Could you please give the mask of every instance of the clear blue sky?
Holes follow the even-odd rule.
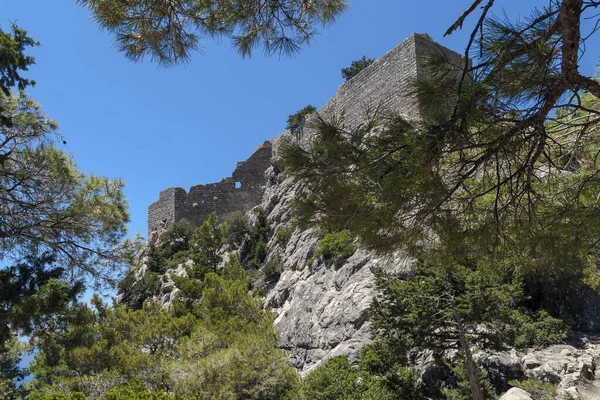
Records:
[[[148,61],[140,64],[131,63],[113,48],[111,38],[91,21],[86,11],[71,0],[0,0],[3,27],[11,20],[29,31],[30,35],[41,42],[41,46],[32,51],[38,64],[26,75],[38,81],[31,93],[60,125],[60,131],[66,138],[68,151],[73,153],[80,168],[91,173],[125,179],[132,220],[129,231],[140,231],[145,237],[147,206],[158,198],[159,191],[172,186],[189,187],[196,184],[218,181],[231,174],[237,161],[246,159],[258,144],[283,132],[287,115],[310,103],[318,107],[324,104],[335,92],[342,79],[339,70],[364,55],[376,59],[414,32],[427,33],[444,45],[462,53],[466,42],[468,30],[443,39],[443,33],[466,8],[472,0],[434,0],[424,1],[380,0],[354,0],[348,12],[333,26],[323,29],[310,46],[293,58],[263,57],[260,52],[245,61],[232,50],[229,42],[205,41],[204,55],[196,54],[188,65],[163,70]],[[510,17],[526,17],[534,5],[543,6],[548,0],[499,0]],[[598,61],[599,40],[595,38],[588,45],[588,52],[581,65],[585,72],[591,73]]]

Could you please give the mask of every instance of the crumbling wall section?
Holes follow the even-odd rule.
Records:
[[[148,209],[148,233],[149,233],[155,230],[161,230],[169,227],[178,221],[181,216],[181,210],[186,200],[187,194],[183,188],[177,187],[172,187],[160,192],[158,201],[151,204]]]
[[[272,152],[271,143],[267,141],[256,149],[250,158],[245,161],[239,162],[231,177],[224,178],[221,182],[192,186],[188,193],[182,188],[170,188],[161,192],[158,201],[150,205],[148,212],[148,233],[167,228],[176,223],[185,223],[195,226],[201,225],[214,210],[220,218],[233,211],[247,211],[260,203],[265,185],[265,178],[264,174],[271,164]]]

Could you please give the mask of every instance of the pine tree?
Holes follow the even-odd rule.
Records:
[[[300,221],[349,230],[372,248],[383,251],[404,250],[418,261],[446,248],[456,255],[426,268],[432,275],[444,263],[466,266],[458,255],[465,254],[487,269],[499,263],[507,274],[501,284],[523,286],[522,304],[541,317],[547,308],[553,317],[573,318],[587,297],[575,295],[591,290],[590,281],[598,276],[596,242],[600,226],[600,210],[593,194],[599,191],[597,155],[600,85],[591,77],[582,74],[577,64],[588,37],[581,33],[581,20],[597,11],[600,3],[577,0],[552,1],[543,9],[533,11],[531,17],[515,23],[489,16],[495,2],[477,0],[448,31],[449,35],[478,9],[482,12],[465,50],[464,65],[454,65],[444,55],[434,54],[421,61],[425,71],[413,85],[420,102],[422,119],[409,121],[399,116],[367,115],[364,123],[349,130],[340,120],[317,114],[311,121],[315,138],[308,148],[291,140],[285,147],[282,157],[288,173],[307,184],[305,195],[296,202]],[[446,300],[444,320],[413,320],[415,330],[446,333],[451,322],[456,330],[466,318],[458,307],[459,299],[441,287],[419,287],[419,281],[411,281],[417,290],[408,294],[417,302],[420,291]],[[466,337],[462,346],[474,399],[482,396],[472,364],[469,368],[469,333],[454,338]],[[488,309],[479,317],[496,319],[495,310]],[[404,330],[391,322],[389,329]],[[505,306],[514,311],[517,304]],[[428,304],[414,305],[413,310]]]
[[[93,17],[100,25],[115,36],[118,48],[131,60],[141,60],[144,56],[148,56],[162,64],[173,64],[188,61],[192,52],[201,48],[201,39],[213,37],[231,39],[233,45],[243,57],[250,56],[253,50],[260,46],[268,54],[291,54],[296,52],[314,36],[318,26],[333,23],[338,15],[346,9],[347,4],[345,0],[302,1],[288,0],[275,2],[262,0],[213,0],[209,1],[179,0],[164,2],[141,0],[123,2],[119,0],[75,0],[91,11]]]
[[[207,219],[194,233],[190,246],[192,259],[196,265],[202,268],[209,268],[215,271],[223,259],[219,252],[223,244],[224,230],[224,226],[220,224],[216,213],[212,212]]]

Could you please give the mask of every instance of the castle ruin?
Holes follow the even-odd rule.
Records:
[[[362,122],[367,111],[376,109],[380,112],[394,112],[411,120],[420,119],[419,104],[410,85],[423,72],[422,57],[433,52],[442,53],[458,65],[462,65],[462,56],[434,42],[425,35],[414,33],[350,80],[340,85],[335,96],[326,103],[318,112],[322,115],[336,113],[343,116],[344,124],[349,128]],[[188,192],[178,187],[160,191],[159,200],[151,204],[148,210],[148,233],[164,229],[176,223],[186,223],[197,227],[204,222],[213,210],[221,218],[233,211],[248,211],[260,203],[266,182],[265,172],[269,167],[284,134],[264,143],[245,161],[239,162],[231,177],[224,178],[221,182],[192,186]]]

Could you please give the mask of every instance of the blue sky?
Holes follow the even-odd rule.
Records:
[[[309,103],[319,107],[332,97],[342,80],[339,70],[364,55],[376,59],[414,32],[429,33],[437,42],[463,53],[469,29],[443,39],[443,33],[468,6],[472,0],[440,0],[418,1],[384,0],[355,0],[335,25],[321,30],[310,46],[293,58],[264,57],[259,51],[250,59],[243,60],[231,47],[228,41],[205,41],[203,55],[195,54],[187,65],[164,69],[148,61],[136,64],[129,62],[113,48],[111,38],[91,21],[86,11],[71,0],[0,0],[3,27],[12,21],[29,31],[30,35],[41,42],[42,46],[31,51],[37,63],[27,75],[38,82],[30,92],[60,125],[60,131],[68,142],[67,146],[81,169],[95,174],[124,179],[132,219],[130,232],[140,231],[145,237],[147,206],[157,199],[160,191],[171,186],[189,187],[196,184],[218,181],[231,174],[237,161],[246,159],[258,144],[283,132],[287,116]],[[510,18],[525,17],[535,5],[542,6],[549,1],[500,0]],[[591,73],[598,62],[599,39],[594,37],[588,44],[588,51],[581,63],[583,72]]]

